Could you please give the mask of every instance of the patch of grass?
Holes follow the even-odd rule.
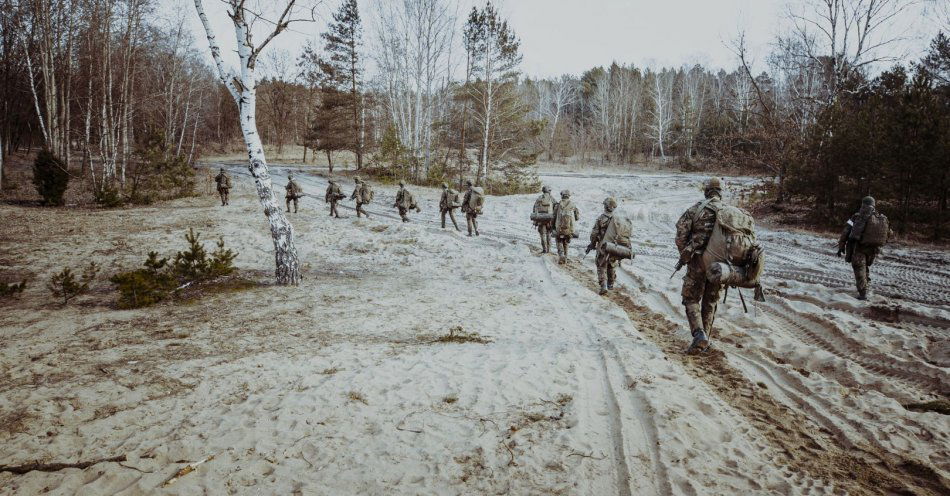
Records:
[[[460,326],[455,326],[449,329],[448,334],[441,335],[430,341],[432,343],[473,343],[484,344],[491,343],[492,339],[481,336],[478,332],[467,332]]]
[[[359,402],[365,405],[368,405],[368,402],[365,397],[361,392],[355,391],[351,391],[347,394],[347,398],[351,401],[355,402]]]
[[[453,404],[457,402],[458,401],[458,397],[456,395],[452,394],[446,396],[442,398],[442,402],[446,404]]]
[[[330,367],[332,368],[327,368],[320,372],[323,375],[333,375],[340,371],[341,370],[336,367]]]
[[[911,411],[920,412],[933,412],[945,415],[950,415],[950,401],[946,400],[934,400],[934,401],[903,404],[904,408]]]
[[[389,226],[385,225],[378,225],[370,227],[372,228],[369,229],[374,232],[379,233],[384,232],[389,229]]]

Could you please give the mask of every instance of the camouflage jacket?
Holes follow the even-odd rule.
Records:
[[[360,183],[355,186],[353,191],[350,197],[350,200],[355,199],[359,202],[363,201],[362,200],[362,193],[363,185],[364,184]]]
[[[706,246],[715,224],[717,212],[722,204],[719,196],[714,196],[708,199],[698,202],[686,211],[676,223],[676,236],[675,240],[676,246],[681,255],[687,250],[691,250],[695,254],[701,254]]]
[[[590,245],[596,248],[604,236],[608,226],[612,218],[612,212],[605,212],[598,217],[592,229],[590,237]]]
[[[341,191],[339,185],[335,184],[329,184],[325,196],[325,202],[334,202],[344,196]]]
[[[454,200],[457,194],[456,190],[449,188],[444,190],[443,191],[440,200],[439,207],[442,211],[453,209],[458,207],[454,204]]]
[[[397,192],[395,199],[395,206],[401,208],[408,209],[413,208],[415,202],[413,197],[411,193],[404,188],[400,188]]]
[[[294,181],[290,180],[285,187],[286,191],[286,198],[296,198],[302,195],[303,191],[298,184]]]
[[[231,180],[229,176],[222,172],[215,177],[215,181],[219,189],[227,189],[231,187]]]

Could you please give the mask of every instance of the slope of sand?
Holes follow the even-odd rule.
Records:
[[[297,289],[271,286],[271,244],[250,182],[236,170],[232,205],[223,209],[209,196],[146,208],[114,211],[61,211],[2,206],[2,274],[30,275],[34,280],[21,299],[3,303],[0,319],[0,465],[87,462],[125,455],[125,461],[19,475],[0,471],[0,494],[111,494],[807,494],[900,492],[946,494],[950,467],[950,420],[939,413],[909,411],[900,405],[947,397],[950,371],[947,253],[890,249],[872,271],[876,294],[868,304],[853,299],[848,265],[833,257],[833,240],[762,230],[760,236],[769,248],[768,301],[743,311],[735,293],[721,306],[715,349],[703,358],[682,355],[687,339],[679,298],[680,277],[671,279],[672,223],[698,197],[698,177],[659,174],[609,175],[558,173],[542,177],[557,190],[570,187],[582,212],[581,233],[567,267],[537,253],[535,234],[527,218],[534,195],[489,198],[480,238],[471,238],[436,225],[438,191],[415,188],[423,210],[409,225],[394,220],[393,189],[378,186],[372,219],[328,218],[322,202],[306,197],[294,220],[305,281]],[[184,246],[183,234],[190,226],[240,252],[236,264],[253,285],[139,310],[117,310],[104,275],[91,291],[64,308],[52,301],[43,284],[55,270],[96,260],[107,274],[139,265],[151,249],[167,255]],[[638,258],[620,268],[621,289],[605,299],[595,294],[592,256],[580,259],[589,229],[607,193],[619,197],[621,211],[635,220]],[[437,339],[458,327],[490,342],[438,343]],[[322,198],[324,178],[304,175],[298,178],[308,192]],[[189,463],[209,459],[166,488],[161,485]]]

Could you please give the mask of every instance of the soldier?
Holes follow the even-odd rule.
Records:
[[[702,255],[714,227],[718,211],[722,204],[721,197],[722,185],[718,178],[711,178],[704,183],[705,200],[696,203],[681,216],[676,225],[676,246],[680,254],[680,259],[677,268],[687,265],[687,274],[683,277],[682,298],[693,340],[686,352],[705,351],[708,347],[709,341],[707,333],[712,331],[721,285],[707,282],[705,266]]]
[[[467,226],[468,230],[468,236],[471,237],[472,235],[479,236],[477,217],[482,211],[483,193],[481,188],[476,188],[471,180],[466,180],[466,185],[467,189],[463,199],[461,210],[466,213]]]
[[[294,209],[294,213],[297,213],[298,209],[298,200],[303,194],[302,188],[293,179],[293,175],[288,173],[288,182],[286,186],[285,185],[286,193],[285,197],[287,212],[290,212],[290,205],[293,201]]]
[[[214,178],[217,185],[217,190],[221,199],[222,206],[229,205],[229,191],[231,187],[231,179],[226,173],[223,167],[219,169],[219,174]]]
[[[410,222],[407,213],[409,210],[414,209],[418,212],[422,210],[418,207],[414,198],[410,192],[406,190],[404,181],[399,181],[399,189],[397,192],[395,200],[394,207],[398,209],[401,218],[403,222]]]
[[[356,212],[358,219],[361,215],[365,215],[368,219],[370,217],[363,208],[364,203],[364,184],[359,176],[354,176],[355,187],[350,199],[356,201]]]
[[[612,257],[604,250],[597,248],[600,246],[612,218],[614,210],[618,207],[615,198],[609,197],[603,201],[604,211],[596,220],[590,236],[590,243],[586,249],[587,253],[596,249],[597,253],[595,264],[597,268],[598,281],[600,286],[599,294],[603,295],[607,294],[608,290],[612,289],[616,280],[616,267],[618,260]]]
[[[565,264],[567,259],[569,245],[572,238],[575,237],[574,222],[579,220],[579,211],[570,199],[570,190],[563,190],[561,193],[561,200],[555,207],[555,218],[554,223],[556,231],[556,239],[559,258],[558,264]]]
[[[538,215],[553,215],[555,210],[556,203],[553,197],[550,193],[550,187],[543,185],[541,196],[536,200],[533,210],[533,214]],[[550,253],[550,243],[551,231],[554,225],[553,217],[551,220],[535,220],[534,223],[539,233],[541,239],[542,253]]]
[[[448,187],[447,183],[442,182],[442,193],[439,206],[441,215],[441,225],[444,230],[446,222],[446,215],[448,214],[456,230],[460,231],[454,215],[454,209],[459,207],[456,204],[457,192],[454,190]]]
[[[328,180],[328,185],[325,196],[325,203],[330,203],[330,216],[333,217],[340,218],[337,209],[337,202],[345,197],[340,188],[339,184],[333,179]]]
[[[875,206],[876,202],[873,197],[868,196],[862,199],[862,205],[846,224],[839,239],[837,255],[839,257],[846,253],[846,261],[851,262],[855,277],[859,300],[866,300],[869,282],[869,268],[880,251],[881,245],[876,243],[872,244],[865,237],[865,231],[872,216],[878,215]],[[883,230],[887,231],[886,222]]]

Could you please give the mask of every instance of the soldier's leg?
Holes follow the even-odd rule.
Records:
[[[289,197],[287,198],[285,198],[286,206],[286,211],[289,212],[290,212],[290,205],[291,201]]]
[[[293,198],[294,209],[294,213],[297,213],[298,211],[298,198],[296,197]]]
[[[683,285],[681,293],[690,331],[694,339],[686,351],[704,350],[708,345],[708,340],[703,324],[701,303],[705,290],[706,281],[705,274],[697,265],[691,263],[683,280]]]
[[[722,286],[718,284],[712,284],[707,281],[704,286],[701,307],[701,312],[703,327],[708,337],[711,336],[714,328],[714,322],[719,300],[721,295]]]
[[[859,299],[865,299],[866,297],[868,282],[867,269],[867,256],[863,251],[856,248],[852,256],[852,265],[855,277],[856,285]]]
[[[472,218],[472,221],[474,229],[475,235],[478,236],[480,235],[478,228],[477,215],[476,213]]]
[[[401,218],[402,222],[407,222],[408,220],[406,213],[406,209],[402,207],[398,207],[398,211]]]
[[[616,266],[612,263],[608,263],[606,268],[607,288],[609,289],[613,289],[616,278]]]
[[[546,253],[545,234],[545,226],[542,224],[537,225],[537,230],[539,234],[541,247],[541,253]]]
[[[450,218],[456,230],[456,231],[460,231],[458,224],[454,215],[454,209],[449,209],[448,213],[449,213]]]
[[[607,285],[608,273],[608,258],[598,250],[596,253],[595,264],[597,268],[598,283],[600,288],[599,294],[603,295],[607,293],[608,289]]]
[[[224,194],[224,201],[225,205],[229,205],[229,189],[225,189]]]
[[[445,229],[447,211],[446,210],[442,210],[440,211],[441,217],[441,229]]]

